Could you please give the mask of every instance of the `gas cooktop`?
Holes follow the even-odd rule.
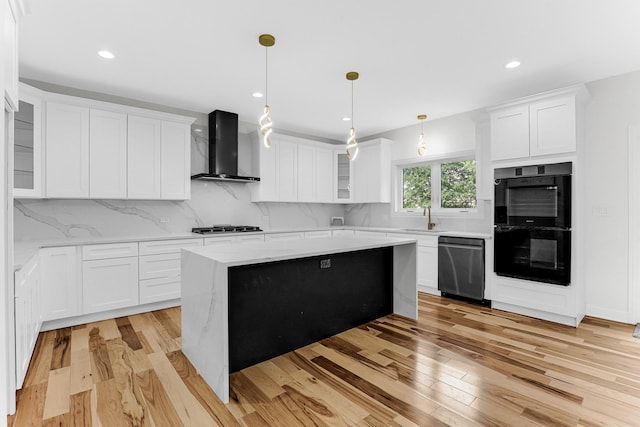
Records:
[[[200,227],[192,228],[192,233],[205,234],[227,233],[250,232],[259,232],[263,231],[257,226],[235,225],[214,225],[209,227]]]

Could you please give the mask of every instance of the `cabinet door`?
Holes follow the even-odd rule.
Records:
[[[161,128],[161,198],[182,200],[190,198],[190,126],[183,124],[163,121]]]
[[[14,114],[14,198],[37,198],[42,197],[42,101],[37,97],[24,93],[24,89],[21,89],[19,104],[19,111]]]
[[[491,115],[491,156],[492,160],[501,160],[529,157],[529,110],[528,105],[523,105],[492,112]]]
[[[14,309],[15,323],[15,348],[16,378],[16,387],[20,390],[29,364],[28,345],[28,329],[30,313],[29,312],[29,299],[31,296],[28,279],[22,270],[15,273],[15,305]]]
[[[89,159],[90,183],[89,197],[93,198],[112,199],[125,199],[127,195],[127,116],[123,114],[91,109],[90,114],[90,155]]]
[[[576,151],[576,123],[575,96],[565,96],[552,99],[531,103],[530,108],[530,145],[531,155],[536,156],[572,152]]]
[[[334,202],[344,202],[352,200],[352,163],[348,158],[344,150],[335,150],[334,155]]]
[[[301,144],[298,147],[297,170],[298,168],[297,197],[297,202],[315,202],[315,151],[314,147]]]
[[[127,149],[128,155],[128,199],[160,199],[161,193],[161,121],[147,118],[128,115],[128,145]]]
[[[317,147],[315,150],[315,154],[314,163],[315,161],[314,173],[315,201],[321,203],[333,203],[333,158],[332,149],[328,148],[323,148]]]
[[[15,2],[11,0],[5,0],[4,25],[4,50],[3,54],[4,70],[4,79],[5,97],[13,111],[18,110],[18,40],[18,15],[19,11]]]
[[[278,158],[277,171],[277,185],[279,194],[278,201],[293,202],[297,201],[298,166],[297,161],[297,156],[298,144],[286,141],[278,141],[276,149]]]
[[[44,248],[40,250],[41,276],[41,303],[42,321],[51,320],[74,316],[80,314],[79,305],[79,298],[81,291],[78,285],[77,272],[77,257],[75,245],[66,247]]]
[[[261,143],[259,143],[259,150],[260,156],[259,161],[260,169],[259,173],[260,177],[260,181],[257,185],[258,196],[255,201],[276,201],[278,196],[277,177],[277,162],[276,147],[278,143],[275,139],[271,148],[267,148]]]
[[[89,109],[70,105],[48,102],[46,106],[46,196],[52,198],[89,198]]]
[[[374,195],[379,186],[380,171],[375,170],[379,160],[379,155],[377,147],[367,146],[361,146],[359,155],[356,160],[352,162],[353,180],[353,195],[352,200],[359,203],[375,202]]]
[[[83,291],[83,310],[85,314],[138,305],[138,257],[128,257],[126,258],[118,258],[87,261],[83,261],[82,271]]]
[[[418,290],[425,292],[439,294],[438,290],[437,275],[437,266],[438,248],[436,247],[418,245],[417,250],[417,268]]]

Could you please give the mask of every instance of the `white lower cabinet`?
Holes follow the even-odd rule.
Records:
[[[139,303],[143,304],[178,299],[181,295],[181,250],[185,248],[202,247],[203,239],[197,239],[186,239],[140,242],[139,247],[140,252],[139,261]]]
[[[40,296],[40,269],[38,256],[36,254],[31,260],[15,273],[15,340],[16,384],[17,389],[21,388],[31,359],[41,325]]]
[[[314,238],[331,237],[332,235],[332,231],[330,230],[318,230],[316,231],[312,231],[304,232],[304,238]]]
[[[81,291],[78,279],[78,258],[76,246],[65,246],[61,247],[43,248],[39,251],[41,266],[41,307],[42,321],[46,321],[75,316],[80,314]]]
[[[85,314],[138,305],[138,257],[132,257],[105,259],[83,261],[82,269],[83,285],[83,310]]]
[[[418,239],[417,252],[417,268],[418,290],[424,292],[436,295],[440,295],[440,291],[438,289],[438,245],[437,238],[430,239]]]
[[[355,234],[355,230],[347,229],[335,229],[337,230],[332,230],[332,236],[354,236]]]
[[[361,230],[355,230],[355,235],[358,236],[382,237],[386,237],[386,233],[382,232],[373,231]]]
[[[287,240],[297,240],[304,239],[304,233],[300,232],[291,232],[289,233],[276,233],[266,234],[265,236],[265,240],[267,241],[282,240],[282,241]]]

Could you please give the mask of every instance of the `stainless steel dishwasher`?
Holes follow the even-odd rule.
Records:
[[[438,246],[438,289],[445,295],[454,295],[484,302],[485,276],[485,262],[484,250],[485,244],[484,239],[440,236]]]

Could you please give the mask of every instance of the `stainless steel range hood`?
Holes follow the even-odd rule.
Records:
[[[220,180],[246,183],[260,181],[259,177],[238,175],[238,114],[219,110],[215,110],[209,114],[209,173],[202,173],[191,176],[191,179],[210,180]]]

